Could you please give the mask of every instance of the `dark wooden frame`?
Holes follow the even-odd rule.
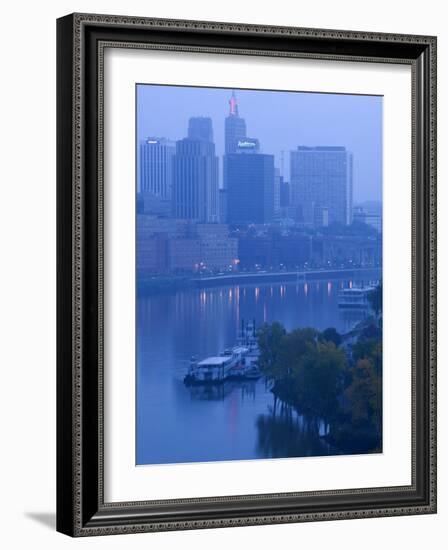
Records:
[[[190,21],[168,20],[84,14],[72,14],[57,21],[57,255],[58,307],[57,400],[57,530],[72,536],[81,536],[179,529],[186,529],[430,513],[436,512],[436,72],[436,38],[432,37]],[[226,53],[409,64],[412,68],[413,179],[412,280],[413,379],[412,390],[412,485],[401,487],[238,496],[156,502],[106,503],[103,497],[102,463],[103,303],[102,270],[103,250],[102,115],[102,49],[112,45],[116,47],[141,47]]]

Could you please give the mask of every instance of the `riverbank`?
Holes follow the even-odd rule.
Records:
[[[200,288],[226,286],[236,284],[295,282],[299,283],[313,280],[328,279],[343,279],[362,276],[368,279],[377,279],[381,278],[382,267],[374,268],[330,269],[303,270],[301,271],[285,271],[255,272],[251,273],[241,272],[237,272],[223,275],[203,276],[204,277],[190,276],[155,277],[138,280],[137,287],[139,293],[148,294],[155,294],[161,292],[167,292],[190,288]]]
[[[309,280],[346,278],[355,276],[364,275],[368,278],[377,278],[381,273],[381,268],[351,268],[349,269],[319,269],[313,270],[291,271],[266,272],[244,273],[231,273],[233,274],[196,278],[192,280],[193,284],[198,287],[215,286],[220,286],[229,284],[262,282],[305,282]]]

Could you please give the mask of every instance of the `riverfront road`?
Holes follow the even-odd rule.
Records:
[[[280,282],[313,280],[323,278],[327,279],[350,278],[352,277],[370,279],[377,279],[381,278],[381,267],[374,268],[370,267],[368,268],[353,268],[345,269],[290,271],[268,272],[242,273],[234,273],[223,275],[210,276],[195,278],[192,281],[195,286],[199,287],[214,286],[218,286],[237,283],[272,282]]]

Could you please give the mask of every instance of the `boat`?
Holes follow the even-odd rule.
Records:
[[[184,378],[185,385],[208,384],[216,384],[221,383],[227,380],[254,380],[259,379],[262,375],[261,371],[258,365],[259,352],[258,343],[256,335],[255,322],[245,324],[243,319],[241,330],[238,336],[238,342],[234,347],[228,348],[217,355],[208,357],[198,361],[194,358],[191,359],[188,371]]]
[[[348,309],[361,309],[365,310],[369,309],[370,305],[368,298],[369,293],[375,290],[376,286],[368,284],[370,285],[352,286],[352,287],[340,290],[338,296],[338,307]]]
[[[254,364],[252,364],[247,370],[245,374],[246,379],[249,380],[255,380],[259,379],[262,375],[262,373],[258,365]]]

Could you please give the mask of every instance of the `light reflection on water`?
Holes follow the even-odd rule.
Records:
[[[289,412],[286,417],[274,407],[274,398],[263,380],[248,382],[227,382],[219,386],[187,388],[182,382],[191,357],[205,358],[235,344],[242,319],[254,321],[258,327],[264,322],[280,321],[287,330],[309,326],[322,330],[331,326],[344,333],[365,315],[362,311],[340,310],[337,303],[339,289],[353,286],[353,281],[327,280],[270,284],[236,285],[225,287],[185,290],[152,296],[139,297],[137,307],[137,464],[224,460],[235,460],[274,457],[324,455],[331,452],[317,435],[302,424],[299,416],[292,421]]]

